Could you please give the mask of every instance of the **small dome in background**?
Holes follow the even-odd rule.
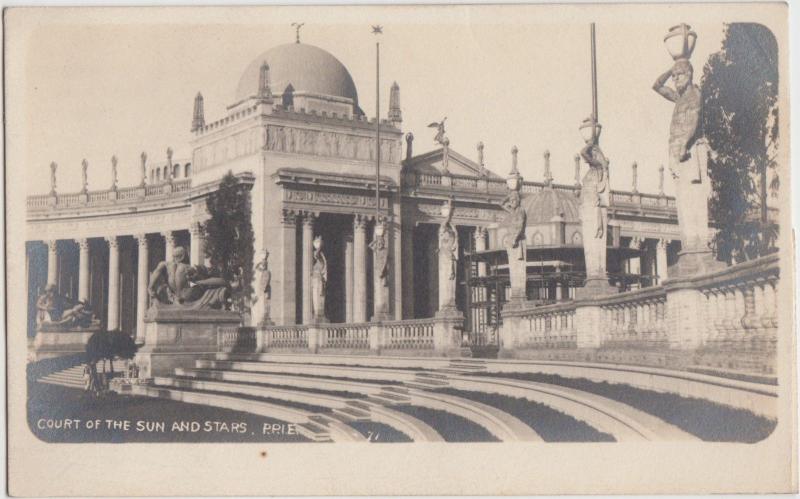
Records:
[[[544,187],[542,191],[524,196],[522,201],[522,205],[526,212],[527,222],[528,226],[552,222],[554,217],[558,216],[562,216],[564,222],[569,223],[580,222],[578,199],[574,194],[564,192],[551,187]]]

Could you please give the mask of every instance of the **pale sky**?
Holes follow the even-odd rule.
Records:
[[[295,40],[291,21],[306,21],[300,39],[329,51],[348,68],[356,84],[362,109],[371,117],[375,110],[375,40],[369,24],[383,24],[381,43],[381,113],[386,117],[390,84],[395,80],[400,85],[404,132],[415,133],[415,154],[434,149],[433,132],[426,125],[447,115],[447,133],[453,149],[475,159],[477,141],[484,141],[486,165],[501,176],[509,171],[512,145],[519,146],[520,171],[527,180],[542,180],[544,150],[549,149],[556,183],[573,183],[573,158],[583,145],[577,126],[590,114],[589,19],[596,19],[600,120],[604,127],[601,146],[611,162],[613,188],[630,190],[632,161],[639,163],[639,191],[657,193],[659,164],[666,164],[667,138],[672,105],[650,89],[655,78],[672,64],[662,40],[669,27],[685,20],[699,35],[693,59],[697,84],[709,54],[721,48],[723,22],[693,22],[692,18],[670,17],[670,11],[646,15],[639,9],[639,20],[613,14],[610,6],[596,16],[568,8],[453,7],[267,8],[226,15],[236,9],[171,9],[160,14],[155,10],[119,17],[115,23],[90,18],[84,25],[45,22],[15,55],[24,54],[26,86],[26,169],[30,173],[29,194],[49,191],[49,162],[58,162],[58,191],[74,192],[80,189],[80,162],[89,159],[89,189],[104,189],[110,185],[110,157],[118,155],[121,187],[138,183],[140,152],[146,150],[150,161],[164,162],[166,146],[174,147],[177,157],[189,157],[188,143],[194,94],[199,90],[204,94],[206,122],[224,117],[225,107],[233,103],[237,81],[249,62],[270,47]],[[668,178],[667,193],[673,192]]]

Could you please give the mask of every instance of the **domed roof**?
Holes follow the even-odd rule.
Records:
[[[240,78],[236,93],[236,103],[255,95],[258,90],[261,64],[266,61],[270,69],[270,86],[273,94],[281,95],[290,83],[295,92],[304,92],[352,99],[356,106],[358,102],[357,93],[353,79],[343,64],[329,52],[311,45],[300,43],[291,43],[274,47],[255,58],[248,66]]]
[[[523,198],[522,205],[526,213],[526,221],[528,226],[537,224],[548,223],[552,221],[553,217],[560,215],[563,217],[565,222],[579,222],[579,212],[578,199],[574,194],[568,193],[562,191],[551,187],[546,186],[539,192],[528,195]]]

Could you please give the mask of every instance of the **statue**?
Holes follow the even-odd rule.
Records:
[[[445,139],[446,141],[445,132],[445,122],[448,117],[444,117],[440,122],[433,122],[428,125],[429,128],[436,128],[437,132],[433,140],[438,144],[445,145]]]
[[[501,242],[508,252],[509,262],[513,259],[524,261],[526,257],[525,252],[525,238],[526,214],[521,202],[522,200],[520,192],[522,185],[522,180],[517,168],[517,154],[518,150],[515,146],[512,150],[512,170],[507,180],[510,192],[501,202],[501,207],[506,211],[506,215],[501,222],[501,227],[507,229]]]
[[[594,215],[590,216],[595,221],[591,226],[593,230],[586,230],[588,219],[583,219],[583,231],[584,239],[588,238],[590,234],[594,234],[594,238],[600,239],[605,237],[607,221],[608,194],[609,188],[609,163],[599,146],[599,138],[602,127],[592,116],[584,120],[580,128],[594,127],[594,131],[586,138],[586,145],[581,151],[580,155],[589,166],[589,170],[583,179],[581,192],[582,198],[582,206],[588,206],[584,213],[589,214],[589,206],[593,206]]]
[[[51,162],[50,167],[50,175],[51,191],[51,195],[54,195],[56,192],[56,175],[57,165],[55,162]]]
[[[607,243],[606,230],[608,222],[607,215],[609,188],[609,163],[599,146],[599,139],[602,128],[592,115],[584,121],[580,128],[591,128],[590,132],[584,134],[586,145],[581,151],[580,155],[590,168],[583,178],[580,194],[581,200],[580,205],[585,265],[587,282],[583,292],[591,293],[607,292],[606,260],[607,254]]]
[[[221,309],[226,306],[231,287],[230,283],[220,277],[212,277],[207,269],[201,265],[193,267],[185,263],[186,252],[183,247],[179,246],[174,249],[172,261],[161,261],[151,275],[148,290],[154,306],[163,305],[173,305],[189,309]]]
[[[82,161],[82,192],[85,193],[88,191],[88,162],[85,158]]]
[[[260,283],[259,288],[263,298],[263,314],[261,324],[266,325],[271,325],[272,323],[270,316],[271,290],[271,273],[268,262],[269,255],[269,251],[265,249],[264,252],[264,258],[256,264],[255,269],[260,272]]]
[[[681,255],[694,254],[694,264],[678,261],[679,274],[683,267],[686,274],[693,274],[701,270],[711,270],[715,265],[709,246],[708,200],[711,195],[711,187],[707,172],[709,146],[701,130],[702,102],[701,90],[693,83],[693,68],[689,60],[697,37],[688,25],[682,24],[672,28],[665,38],[665,42],[675,62],[671,68],[660,75],[653,85],[653,89],[668,101],[675,103],[670,126],[668,166],[676,182],[676,201],[682,245]],[[666,85],[671,78],[675,88]]]
[[[374,303],[375,316],[379,318],[385,317],[388,313],[387,304],[389,263],[388,250],[385,233],[385,220],[380,220],[376,223],[373,241],[368,245],[373,252],[373,260],[375,284]]]
[[[37,311],[36,320],[37,327],[38,327],[45,323],[52,323],[60,318],[59,303],[59,297],[56,292],[56,285],[52,283],[46,285],[44,292],[37,298],[36,307]]]
[[[325,299],[327,283],[327,261],[325,256],[322,252],[322,239],[318,235],[313,241],[313,252],[312,257],[313,261],[311,270],[312,300],[312,307],[314,318],[318,321],[325,321]]]
[[[451,201],[447,201],[442,208],[442,213],[446,220],[440,225],[439,232],[439,245],[438,249],[439,257],[439,310],[451,309],[455,309],[455,298],[458,251],[458,234],[456,228],[452,223],[452,219],[454,212],[454,208]]]
[[[59,321],[54,321],[53,324],[59,325],[66,329],[79,328],[87,328],[91,326],[95,316],[89,307],[87,302],[83,300],[79,300],[76,304],[64,311]]]
[[[111,159],[112,167],[112,179],[111,190],[113,191],[117,190],[118,175],[117,164],[118,161],[116,156],[114,154]]]
[[[147,172],[146,171],[146,164],[147,156],[146,152],[143,151],[140,156],[141,162],[140,167],[141,165],[141,170],[140,187],[144,187],[146,183]]]

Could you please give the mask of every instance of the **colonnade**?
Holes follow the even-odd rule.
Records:
[[[121,238],[131,237],[135,240],[138,253],[136,264],[136,339],[140,342],[144,340],[144,319],[148,306],[148,293],[147,288],[151,269],[149,264],[152,241],[150,235],[160,234],[164,240],[164,248],[165,260],[170,260],[179,241],[178,231],[166,231],[159,233],[141,233],[129,235],[110,235],[99,238],[84,238],[71,239],[78,245],[78,280],[77,301],[88,301],[90,297],[91,264],[90,266],[91,248],[90,239],[103,240],[108,248],[108,271],[107,313],[105,318],[106,328],[111,331],[121,327],[121,307],[134,305],[121,303],[120,275],[120,254]],[[68,241],[65,239],[50,239],[42,242],[47,246],[47,284],[59,284],[59,241]],[[189,244],[190,264],[195,265],[204,263],[204,244],[198,225],[194,224],[189,230]]]

